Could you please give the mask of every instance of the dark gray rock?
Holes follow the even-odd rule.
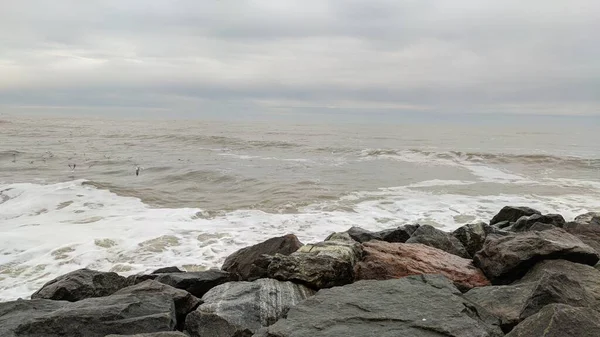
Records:
[[[563,304],[552,304],[545,307],[535,315],[529,317],[514,328],[506,337],[595,337],[600,336],[600,313],[590,308],[582,308],[574,307]]]
[[[205,302],[195,311],[188,315],[185,329],[192,337],[211,336],[233,337],[246,334],[250,336],[260,328],[268,326],[274,323],[284,315],[289,309],[305,299],[313,295],[314,291],[306,287],[289,282],[283,282],[271,279],[260,279],[253,282],[232,282],[218,286],[210,290],[203,298]]]
[[[564,229],[569,233],[577,237],[582,241],[588,245],[592,247],[600,254],[600,225],[593,222],[593,219],[589,221],[580,220],[579,222],[569,222],[565,224]]]
[[[395,228],[382,231],[376,233],[383,238],[380,240],[392,243],[405,243],[411,236],[420,226],[421,225],[417,224],[413,225],[406,225]]]
[[[511,226],[515,222],[504,221],[500,221],[502,222],[495,223],[493,226],[498,228],[501,229],[505,229]]]
[[[359,227],[354,226],[350,228],[347,232],[350,237],[354,240],[360,243],[369,242],[367,241],[376,240],[382,240],[382,236],[377,232],[372,232]]]
[[[113,334],[105,336],[107,337],[189,337],[189,336],[181,332],[176,331],[173,331],[169,332],[165,332],[147,333],[131,335],[115,335]]]
[[[517,233],[504,236],[495,236],[487,239],[482,249],[474,255],[475,266],[480,267],[493,284],[507,284],[518,279],[526,273],[528,269],[540,261],[547,259],[563,259],[593,266],[598,262],[599,256],[593,248],[585,244],[581,240],[559,228],[555,228],[547,231],[533,231]]]
[[[278,254],[272,257],[267,271],[268,277],[284,281],[291,281],[303,284],[315,289],[325,288],[347,284],[352,282],[354,278],[354,266],[360,259],[362,255],[361,246],[349,237],[348,233],[334,233],[327,241],[314,244],[308,244],[300,248],[299,250],[288,256]]]
[[[243,248],[230,255],[225,261],[221,269],[238,276],[239,280],[254,280],[260,278],[266,277],[266,268],[264,268],[264,257],[261,255],[272,255],[279,254],[287,256],[296,251],[303,245],[294,234],[272,238],[258,244],[248,247]]]
[[[39,299],[33,300],[19,300],[10,302],[0,303],[0,337],[10,337],[103,337],[109,334],[133,334],[174,330],[176,323],[175,308],[170,296],[163,294],[142,295],[138,294],[126,294],[95,298],[90,298],[74,302]]]
[[[495,286],[474,288],[463,296],[486,309],[500,319],[504,331],[508,333],[517,323],[538,312],[545,306],[552,303],[561,303],[576,306],[593,306],[595,300],[576,279],[563,274],[546,274],[533,282],[502,286]]]
[[[126,286],[126,279],[123,277],[113,272],[103,272],[86,269],[80,269],[58,277],[48,282],[39,290],[30,296],[33,299],[50,299],[54,300],[77,301],[88,298],[107,296]]]
[[[407,243],[419,243],[442,250],[455,255],[465,258],[471,258],[471,256],[460,241],[449,233],[440,230],[428,225],[423,225],[418,228],[406,242]]]
[[[445,277],[434,275],[422,275],[382,281],[361,281],[348,285],[320,291],[314,296],[291,308],[286,319],[281,319],[272,326],[262,329],[254,336],[259,337],[306,337],[389,336],[431,337],[436,336],[457,337],[462,336],[467,337],[499,337],[503,335],[498,325],[498,321],[482,309],[462,298],[459,291]]]
[[[186,315],[196,309],[203,301],[184,290],[178,289],[162,283],[152,280],[148,280],[138,284],[124,288],[116,292],[115,295],[122,294],[165,294],[170,296],[174,301],[178,325],[182,329]]]
[[[508,232],[482,222],[478,223],[461,226],[451,234],[460,241],[467,251],[470,256],[474,256],[474,254],[482,248],[486,238],[490,234],[503,236],[510,234]]]
[[[530,226],[528,230],[534,231],[538,231],[549,230],[554,228],[557,227],[551,224],[536,222],[531,227]]]
[[[184,290],[199,298],[200,298],[209,290],[218,285],[228,282],[238,280],[229,273],[214,269],[200,272],[164,273],[166,274],[158,274],[154,280],[166,284],[175,288]]]
[[[548,224],[557,227],[563,227],[566,222],[562,215],[558,214],[547,214],[543,215],[536,214],[529,216],[524,216],[520,218],[510,227],[512,231],[519,232],[526,231],[530,230],[533,225],[537,223]]]
[[[168,267],[160,268],[152,272],[152,274],[173,273],[182,272],[185,272],[181,270],[177,267],[173,266],[172,267]]]
[[[504,206],[498,214],[496,214],[490,222],[490,226],[504,221],[515,222],[523,216],[530,216],[536,214],[540,214],[542,213],[532,208],[526,207]]]

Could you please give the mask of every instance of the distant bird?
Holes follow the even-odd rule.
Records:
[[[68,165],[70,169],[71,167],[72,172],[74,172],[76,167],[76,164],[70,164]]]

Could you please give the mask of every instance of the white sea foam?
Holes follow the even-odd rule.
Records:
[[[240,248],[279,235],[294,233],[304,242],[322,241],[330,232],[347,230],[352,225],[374,230],[387,228],[406,223],[428,223],[451,229],[468,222],[490,219],[503,206],[509,204],[527,205],[543,211],[560,213],[570,219],[580,213],[600,209],[600,198],[578,195],[551,197],[500,195],[473,197],[459,195],[431,193],[408,187],[387,188],[374,191],[353,193],[335,201],[311,205],[294,214],[272,214],[254,210],[239,210],[211,218],[203,217],[201,209],[153,209],[135,198],[119,196],[106,190],[100,190],[78,181],[47,185],[25,183],[0,186],[5,198],[0,200],[0,301],[28,296],[45,282],[59,275],[84,267],[102,270],[113,270],[128,274],[148,271],[159,267],[175,265],[191,269],[219,267],[227,255]],[[464,183],[455,181],[424,181],[422,186]]]

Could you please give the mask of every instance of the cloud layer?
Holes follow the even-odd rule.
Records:
[[[0,1],[0,112],[24,109],[75,109],[101,111],[116,109],[153,110],[169,112],[218,109],[224,113],[245,110],[294,111],[300,109],[350,109],[445,112],[600,115],[600,17],[600,2],[596,0],[518,0],[492,1],[470,0],[385,0],[255,1],[212,0],[206,1],[106,0]]]

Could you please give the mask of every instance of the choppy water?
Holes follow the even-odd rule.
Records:
[[[26,297],[47,280],[80,267],[117,271],[128,274],[176,264],[192,271],[220,265],[230,252],[273,236],[294,232],[305,242],[323,239],[327,234],[356,225],[370,229],[382,229],[406,223],[427,223],[450,229],[472,221],[488,220],[505,204],[523,204],[571,218],[580,213],[600,209],[600,127],[599,123],[494,125],[430,123],[322,123],[202,121],[118,120],[73,118],[5,117],[0,124],[0,300]],[[139,176],[135,176],[135,166],[143,167]],[[77,164],[73,172],[68,164]]]

